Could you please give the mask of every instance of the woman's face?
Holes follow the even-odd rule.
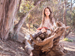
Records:
[[[48,16],[50,15],[50,12],[48,8],[46,8],[45,11],[45,15]]]

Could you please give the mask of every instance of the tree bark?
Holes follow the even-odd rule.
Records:
[[[17,2],[20,0],[0,0],[0,5],[1,3],[0,8],[0,38],[1,36],[2,40],[6,40],[8,37],[9,32],[12,31],[14,25],[14,21],[15,17],[14,19],[15,12],[17,7],[16,8],[17,4]]]

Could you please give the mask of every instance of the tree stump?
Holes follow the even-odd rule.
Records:
[[[65,51],[63,47],[64,47],[64,45],[60,43],[60,38],[64,32],[67,27],[65,25],[64,27],[62,23],[61,26],[58,21],[59,26],[58,24],[57,26],[58,26],[51,34],[51,35],[46,37],[46,34],[45,36],[44,34],[45,38],[43,41],[40,36],[38,37],[36,37],[36,38],[35,40],[34,38],[31,34],[30,36],[33,41],[34,45],[33,49],[34,48],[31,53],[30,56],[64,56],[65,55]],[[39,34],[35,35],[37,36],[37,35]],[[37,38],[38,38],[39,38],[38,40]],[[41,34],[41,36],[42,36],[42,35]]]

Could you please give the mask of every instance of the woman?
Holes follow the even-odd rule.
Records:
[[[42,17],[42,21],[40,27],[37,29],[36,33],[38,33],[41,30],[42,33],[44,33],[44,32],[48,34],[50,34],[53,29],[55,25],[55,21],[54,18],[52,17],[52,12],[51,9],[48,7],[45,8],[43,12],[43,17]],[[44,54],[41,52],[41,50],[36,50],[37,48],[34,47],[34,49],[30,55],[30,56],[41,56],[41,54]],[[49,29],[47,30],[47,29]],[[41,54],[40,53],[41,53]]]
[[[42,21],[40,26],[37,30],[37,32],[41,31],[39,29],[41,28],[42,33],[45,32],[49,33],[50,32],[45,29],[50,29],[52,31],[55,25],[55,20],[52,16],[52,12],[50,8],[48,7],[46,7],[43,12]]]

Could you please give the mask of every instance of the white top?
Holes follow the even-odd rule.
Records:
[[[56,25],[55,22],[55,20],[51,20],[53,21],[53,25],[51,24],[50,19],[45,19],[45,21],[43,25],[43,27],[47,27],[48,29],[52,29],[53,27],[51,26]],[[42,22],[40,26],[41,28],[42,24]]]

